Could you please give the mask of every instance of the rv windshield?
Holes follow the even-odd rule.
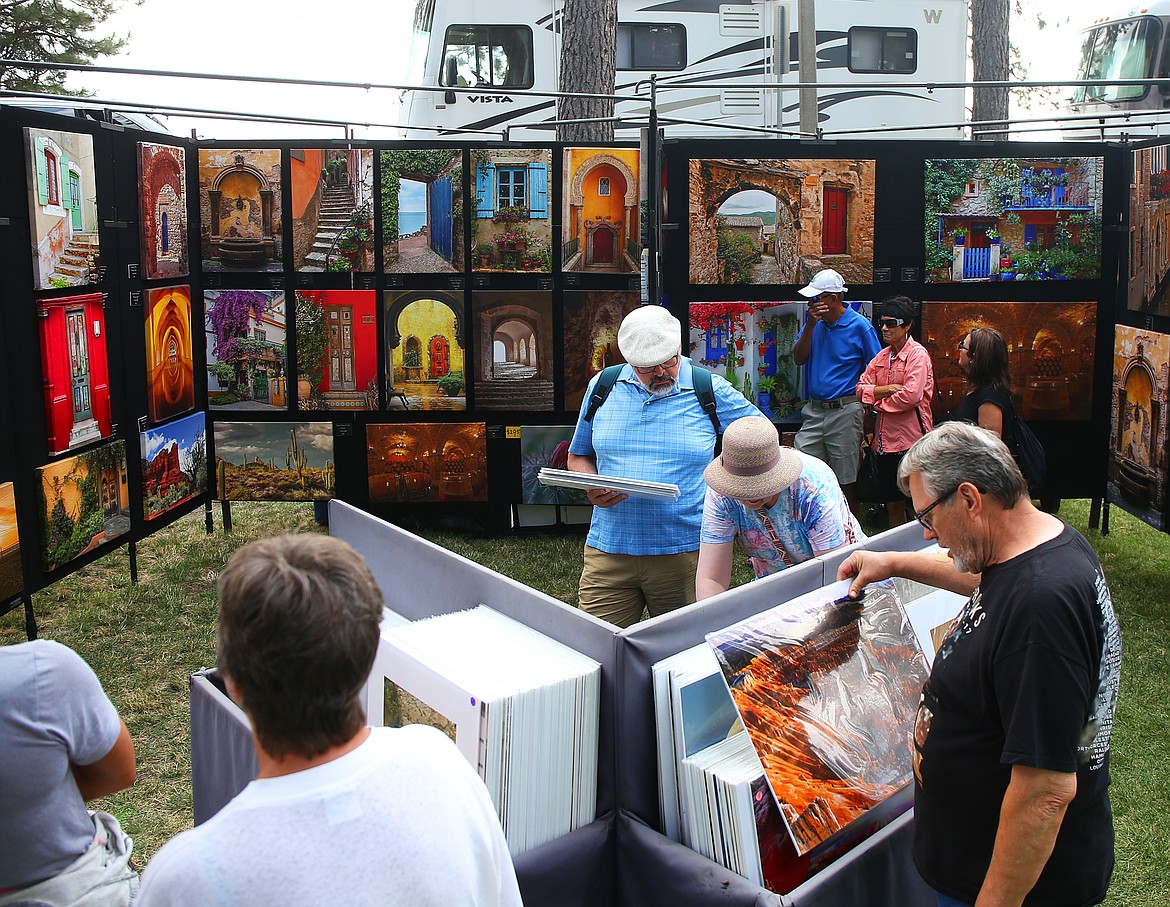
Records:
[[[479,25],[452,25],[447,30],[439,84],[445,86],[530,88],[533,84],[532,55],[532,32],[527,26]]]
[[[413,20],[412,36],[406,77],[407,84],[416,86],[424,84],[428,48],[435,10],[435,0],[417,0]]]
[[[1087,31],[1082,48],[1079,78],[1083,80],[1144,79],[1151,78],[1161,37],[1161,24],[1153,17],[1140,17],[1109,24]],[[1074,102],[1095,101],[1117,102],[1139,100],[1148,93],[1148,86],[1099,85],[1077,87],[1073,98]]]

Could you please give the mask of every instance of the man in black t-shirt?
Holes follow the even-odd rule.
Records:
[[[924,880],[940,894],[940,903],[1087,907],[1104,900],[1113,868],[1113,828],[1109,797],[1109,741],[1119,682],[1122,643],[1106,582],[1094,551],[1079,532],[1031,505],[1023,478],[1004,444],[989,431],[953,421],[924,436],[908,451],[899,468],[899,483],[910,496],[927,540],[937,538],[954,564],[935,554],[857,551],[839,568],[839,579],[852,578],[851,595],[870,582],[898,575],[970,595],[939,648],[920,703],[911,749],[915,776],[915,862]]]

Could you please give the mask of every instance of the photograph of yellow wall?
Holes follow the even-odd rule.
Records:
[[[1170,336],[1119,324],[1115,332],[1114,370],[1111,397],[1111,435],[1107,495],[1109,500],[1158,529],[1165,529],[1167,463],[1166,459],[1168,388],[1170,377]]]
[[[439,291],[411,291],[385,293],[386,360],[388,364],[386,379],[386,401],[389,410],[466,410],[464,341],[461,336],[464,308],[462,295]]]
[[[129,501],[125,443],[118,441],[75,456],[54,462],[37,470],[42,507],[42,534],[41,557],[44,570],[50,571],[130,530]]]
[[[639,151],[632,148],[569,148],[564,151],[562,266],[567,271],[610,272],[633,272],[639,269],[640,256]]]
[[[200,215],[203,270],[282,271],[282,242],[281,149],[250,149],[213,148],[199,150]]]
[[[23,585],[18,527],[17,523],[13,482],[0,483],[0,601],[5,601],[19,594]]]
[[[149,291],[145,325],[148,392],[148,412],[152,422],[158,422],[193,409],[194,403],[190,287],[184,286],[154,289]]]

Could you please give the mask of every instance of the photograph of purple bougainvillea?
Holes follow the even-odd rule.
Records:
[[[284,410],[288,408],[286,388],[286,329],[284,292],[277,290],[207,290],[204,295],[206,319],[206,338],[209,408],[213,410]]]

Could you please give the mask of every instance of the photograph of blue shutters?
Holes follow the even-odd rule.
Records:
[[[499,207],[514,205],[528,208],[530,219],[543,219],[549,216],[548,163],[513,164],[479,161],[476,166],[476,217],[481,218],[492,218]]]

